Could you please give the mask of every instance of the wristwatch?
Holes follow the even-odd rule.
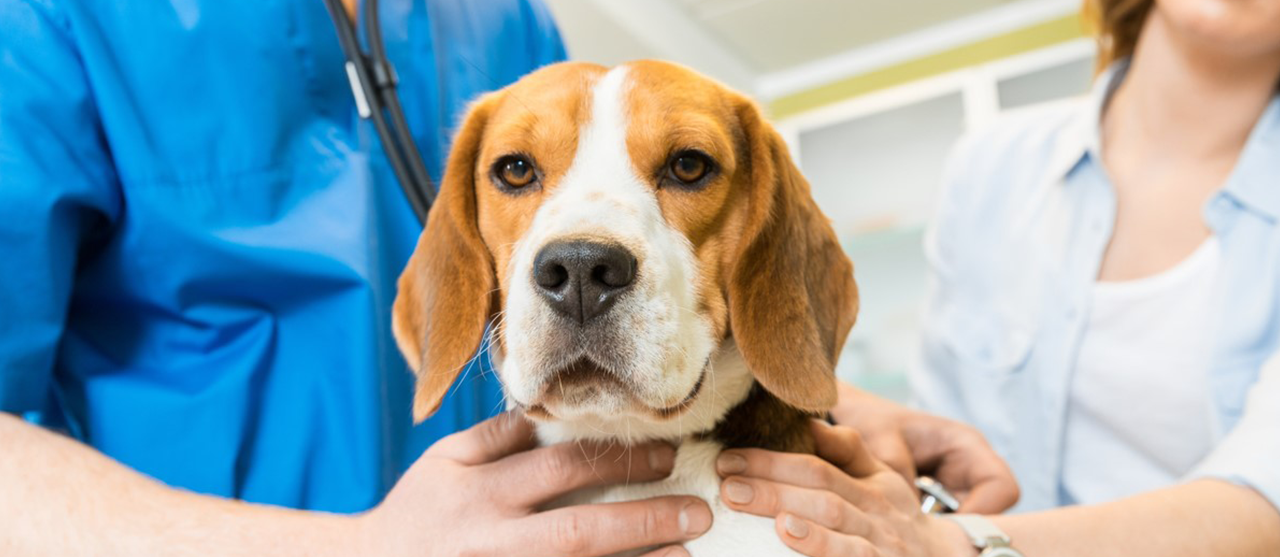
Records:
[[[935,514],[954,513],[959,509],[960,503],[941,483],[929,476],[918,476],[915,481],[915,485],[919,489],[921,498],[921,511],[927,514]]]
[[[956,523],[962,528],[974,546],[980,551],[979,557],[1025,557],[1022,553],[1011,547],[1011,539],[991,521],[979,515],[967,514],[945,514],[939,516]]]

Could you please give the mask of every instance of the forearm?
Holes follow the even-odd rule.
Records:
[[[0,554],[18,556],[55,554],[115,556],[154,555],[189,556],[226,555],[326,555],[350,548],[357,529],[356,519],[251,504],[175,490],[126,468],[86,446],[24,422],[6,413],[0,415],[0,521]]]
[[[1106,504],[1063,508],[1044,512],[994,517],[994,521],[1014,540],[1015,548],[1032,557],[1078,556],[1087,555],[1094,557],[1149,555],[1168,557],[1215,555],[1227,557],[1268,557],[1280,555],[1280,512],[1258,493],[1250,489],[1215,480],[1201,480],[1132,497]]]

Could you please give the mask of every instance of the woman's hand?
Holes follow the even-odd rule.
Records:
[[[717,471],[724,479],[720,495],[729,508],[775,519],[777,534],[791,548],[810,557],[878,556],[883,557],[949,557],[976,554],[959,528],[952,523],[921,513],[916,490],[897,472],[873,457],[856,430],[815,421],[812,426],[818,449],[818,456],[770,452],[758,449],[726,450],[717,461]]]
[[[965,424],[911,409],[857,389],[844,383],[838,383],[840,392],[839,403],[831,410],[835,423],[857,429],[871,454],[904,476],[910,484],[918,471],[938,480],[962,501],[959,512],[992,514],[1004,511],[1016,503],[1020,495],[1018,486],[1012,472],[979,431]]]

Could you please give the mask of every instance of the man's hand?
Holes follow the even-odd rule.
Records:
[[[594,557],[632,549],[656,547],[692,539],[709,529],[713,517],[704,501],[693,497],[672,497],[604,505],[588,505],[538,512],[546,503],[578,488],[629,481],[644,482],[667,476],[673,466],[674,452],[669,446],[651,445],[627,449],[568,444],[535,449],[532,427],[521,416],[507,414],[440,441],[419,459],[378,508],[357,516],[310,512],[248,503],[173,489],[138,473],[80,443],[0,412],[0,556],[91,555],[106,557],[145,555],[195,556],[412,556],[423,557],[471,555]],[[665,547],[645,557],[688,555],[680,547]]]
[[[1011,470],[976,429],[960,423],[912,410],[840,382],[840,399],[832,414],[836,423],[857,429],[872,455],[884,462],[911,482],[918,472],[935,477],[961,501],[960,513],[998,513],[1007,509],[1017,502],[1020,492]]]
[[[707,503],[696,497],[665,497],[633,502],[573,506],[540,512],[547,504],[577,489],[624,482],[647,482],[667,477],[674,465],[674,448],[659,444],[630,447],[565,444],[536,448],[532,427],[520,414],[507,413],[444,439],[429,449],[396,485],[383,504],[362,517],[363,554],[397,556],[472,555],[593,557],[687,541],[706,532],[713,518]],[[688,556],[682,548],[674,546],[656,550],[645,557]]]

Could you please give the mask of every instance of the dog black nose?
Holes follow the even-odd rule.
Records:
[[[538,291],[555,311],[579,323],[584,323],[607,312],[622,294],[631,287],[636,276],[637,262],[634,256],[622,246],[584,241],[553,242],[542,248],[535,258],[533,274]]]

